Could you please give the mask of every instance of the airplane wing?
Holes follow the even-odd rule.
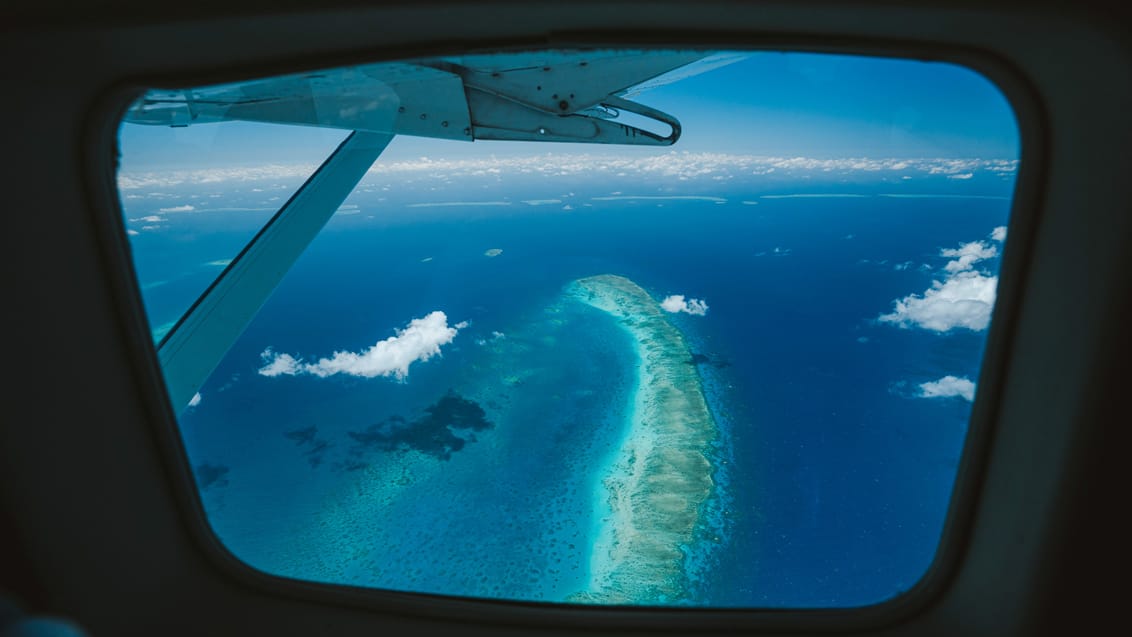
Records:
[[[215,281],[159,344],[158,352],[172,406],[178,411],[187,405],[284,276],[396,134],[466,141],[487,140],[566,142],[663,146],[674,144],[682,132],[677,118],[628,98],[644,91],[726,63],[702,51],[620,51],[526,52],[496,55],[473,55],[362,65],[212,86],[148,91],[126,111],[124,122],[177,127],[229,121],[263,122],[335,128],[353,131]],[[666,135],[616,121],[626,111],[668,126]]]
[[[181,126],[234,120],[315,126],[384,134],[395,134],[470,141],[479,139],[653,145],[672,145],[679,137],[681,127],[675,117],[627,99],[632,95],[714,67],[701,64],[710,54],[702,51],[625,51],[553,52],[477,55],[362,65],[216,86],[148,92],[127,111],[125,121],[138,124]],[[614,121],[616,111],[634,112],[667,125],[672,131],[665,136]],[[676,76],[675,69],[689,68],[688,72]]]
[[[695,61],[677,68],[648,80],[635,84],[619,94],[626,98],[633,98],[645,92],[684,80],[743,60],[750,56],[746,53],[729,52],[704,55]]]

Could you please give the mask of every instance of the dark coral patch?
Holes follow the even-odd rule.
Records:
[[[693,353],[690,362],[694,365],[709,365],[718,369],[726,368],[731,366],[731,362],[722,357],[716,356],[711,356],[697,353]]]
[[[362,431],[352,431],[347,434],[357,443],[358,450],[375,449],[385,451],[417,451],[444,460],[450,459],[452,453],[459,451],[469,442],[475,442],[474,432],[485,430],[493,426],[480,405],[450,390],[435,403],[425,409],[422,417],[409,421],[399,416],[393,416]]]
[[[305,447],[303,454],[312,468],[316,468],[322,464],[326,450],[332,445],[328,441],[316,438],[317,431],[317,427],[311,426],[306,428],[290,431],[283,434],[286,438],[295,441],[296,445],[300,447]]]
[[[296,444],[301,445],[312,442],[317,432],[317,428],[314,425],[306,428],[291,431],[284,433],[285,437],[296,442]]]

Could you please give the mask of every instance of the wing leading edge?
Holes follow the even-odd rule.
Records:
[[[222,121],[245,121],[326,127],[381,134],[408,135],[467,141],[482,140],[543,141],[643,145],[671,145],[679,138],[680,126],[676,117],[626,98],[633,87],[662,85],[672,72],[710,57],[703,51],[599,51],[526,53],[441,58],[395,63],[380,63],[199,88],[149,91],[129,108],[124,120],[136,124],[183,126]],[[615,120],[618,111],[632,112],[668,127],[671,132],[665,136]]]

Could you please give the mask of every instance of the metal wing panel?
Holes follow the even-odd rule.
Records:
[[[709,55],[705,54],[698,60],[637,84],[621,92],[620,95],[627,98],[637,96],[647,91],[658,88],[738,62],[748,57],[747,53],[717,53]]]
[[[470,119],[461,78],[454,74],[417,64],[383,63],[322,72],[292,75],[260,80],[190,89],[150,91],[129,109],[124,120],[132,123],[175,126],[226,121],[248,121],[324,127],[384,134],[402,134],[453,139],[470,139]]]
[[[126,121],[142,124],[177,126],[226,121],[247,121],[325,127],[379,134],[397,134],[469,141],[476,139],[604,143],[639,145],[670,145],[679,138],[680,124],[674,117],[641,104],[621,99],[617,108],[610,108],[618,99],[735,61],[737,56],[712,56],[700,51],[594,50],[590,51],[545,51],[426,59],[395,63],[379,63],[199,88],[150,91],[127,111]],[[615,121],[622,109],[668,124],[672,134],[661,135]]]
[[[622,51],[520,53],[486,56],[471,56],[444,59],[451,71],[459,73],[468,87],[504,96],[548,113],[569,114],[597,105],[608,96],[617,94],[645,81],[703,58],[707,53],[700,51]]]

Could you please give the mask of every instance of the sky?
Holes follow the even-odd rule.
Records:
[[[808,53],[754,52],[736,63],[642,93],[635,100],[677,116],[683,126],[683,135],[673,148],[691,152],[712,152],[781,157],[957,158],[1012,159],[1019,155],[1018,132],[1009,102],[989,80],[967,68],[945,63]],[[340,130],[239,122],[227,122],[178,128],[127,125],[122,126],[123,171],[209,167],[263,163],[319,163],[346,134]],[[640,157],[665,152],[668,148],[482,141],[471,143],[400,136],[391,143],[380,161],[401,161],[429,157],[516,157],[552,151]]]

